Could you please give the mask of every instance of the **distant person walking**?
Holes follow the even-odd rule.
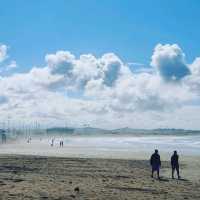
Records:
[[[52,139],[51,142],[51,147],[55,146],[54,145],[54,139]]]
[[[157,178],[160,179],[160,175],[159,173],[161,165],[161,163],[160,156],[157,149],[156,149],[154,153],[151,155],[150,162],[152,169],[152,173],[151,175],[152,179],[155,171],[157,172]]]
[[[171,157],[171,161],[172,175],[172,179],[174,179],[174,174],[175,170],[176,170],[178,178],[179,179],[180,179],[179,168],[179,154],[178,156],[177,151],[174,151],[173,155]]]
[[[63,140],[61,140],[60,143],[60,147],[63,147]]]
[[[2,143],[6,143],[6,134],[3,133],[2,136]]]

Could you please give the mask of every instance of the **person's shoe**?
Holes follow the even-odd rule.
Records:
[[[172,179],[174,179],[174,176],[172,176]]]
[[[151,175],[151,178],[153,178],[153,175]]]
[[[181,179],[181,176],[178,176],[178,179]]]

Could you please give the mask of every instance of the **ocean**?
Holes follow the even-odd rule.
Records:
[[[181,155],[192,156],[200,156],[200,135],[185,135],[181,136],[177,135],[159,135],[137,136],[119,134],[115,135],[96,134],[94,135],[89,134],[73,135],[67,134],[69,135],[63,136],[56,135],[52,136],[35,136],[31,137],[31,140],[28,144],[27,138],[23,138],[10,142],[9,141],[5,144],[0,144],[0,154],[26,154],[46,156],[60,156],[83,157],[92,157],[115,158],[130,158],[139,156],[143,155],[144,158],[147,158],[155,149],[159,150],[160,154],[170,154],[176,149]],[[59,144],[62,139],[64,144],[61,148]],[[51,147],[52,139],[54,139],[54,145]]]

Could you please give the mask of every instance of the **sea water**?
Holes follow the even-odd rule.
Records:
[[[121,134],[115,135],[106,135],[102,134],[96,135],[89,135],[86,134],[82,135],[53,136],[39,137],[32,137],[31,141],[28,143],[26,138],[22,138],[15,141],[9,142],[0,145],[0,154],[24,154],[33,155],[52,156],[93,157],[118,158],[131,158],[135,155],[141,155],[139,154],[147,155],[151,154],[154,150],[154,149],[158,149],[160,153],[171,154],[174,150],[178,150],[179,154],[185,155],[189,155],[200,156],[200,135],[187,135],[183,136],[171,135],[164,136],[162,135],[140,136],[125,135]],[[61,148],[59,144],[62,139],[64,142],[64,146]],[[54,145],[51,147],[52,139],[54,139]]]

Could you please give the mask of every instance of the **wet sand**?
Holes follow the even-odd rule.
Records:
[[[149,162],[144,160],[103,159],[87,158],[75,158],[49,157],[13,155],[0,155],[0,199],[44,199],[65,200],[69,199],[98,200],[116,200],[120,199],[124,200],[141,199],[159,199],[172,199],[176,200],[189,199],[200,199],[200,179],[180,180],[173,180],[166,175],[169,171],[169,162],[163,162],[162,171],[164,175],[160,181],[150,178]],[[182,170],[187,169],[187,163],[181,166]]]

